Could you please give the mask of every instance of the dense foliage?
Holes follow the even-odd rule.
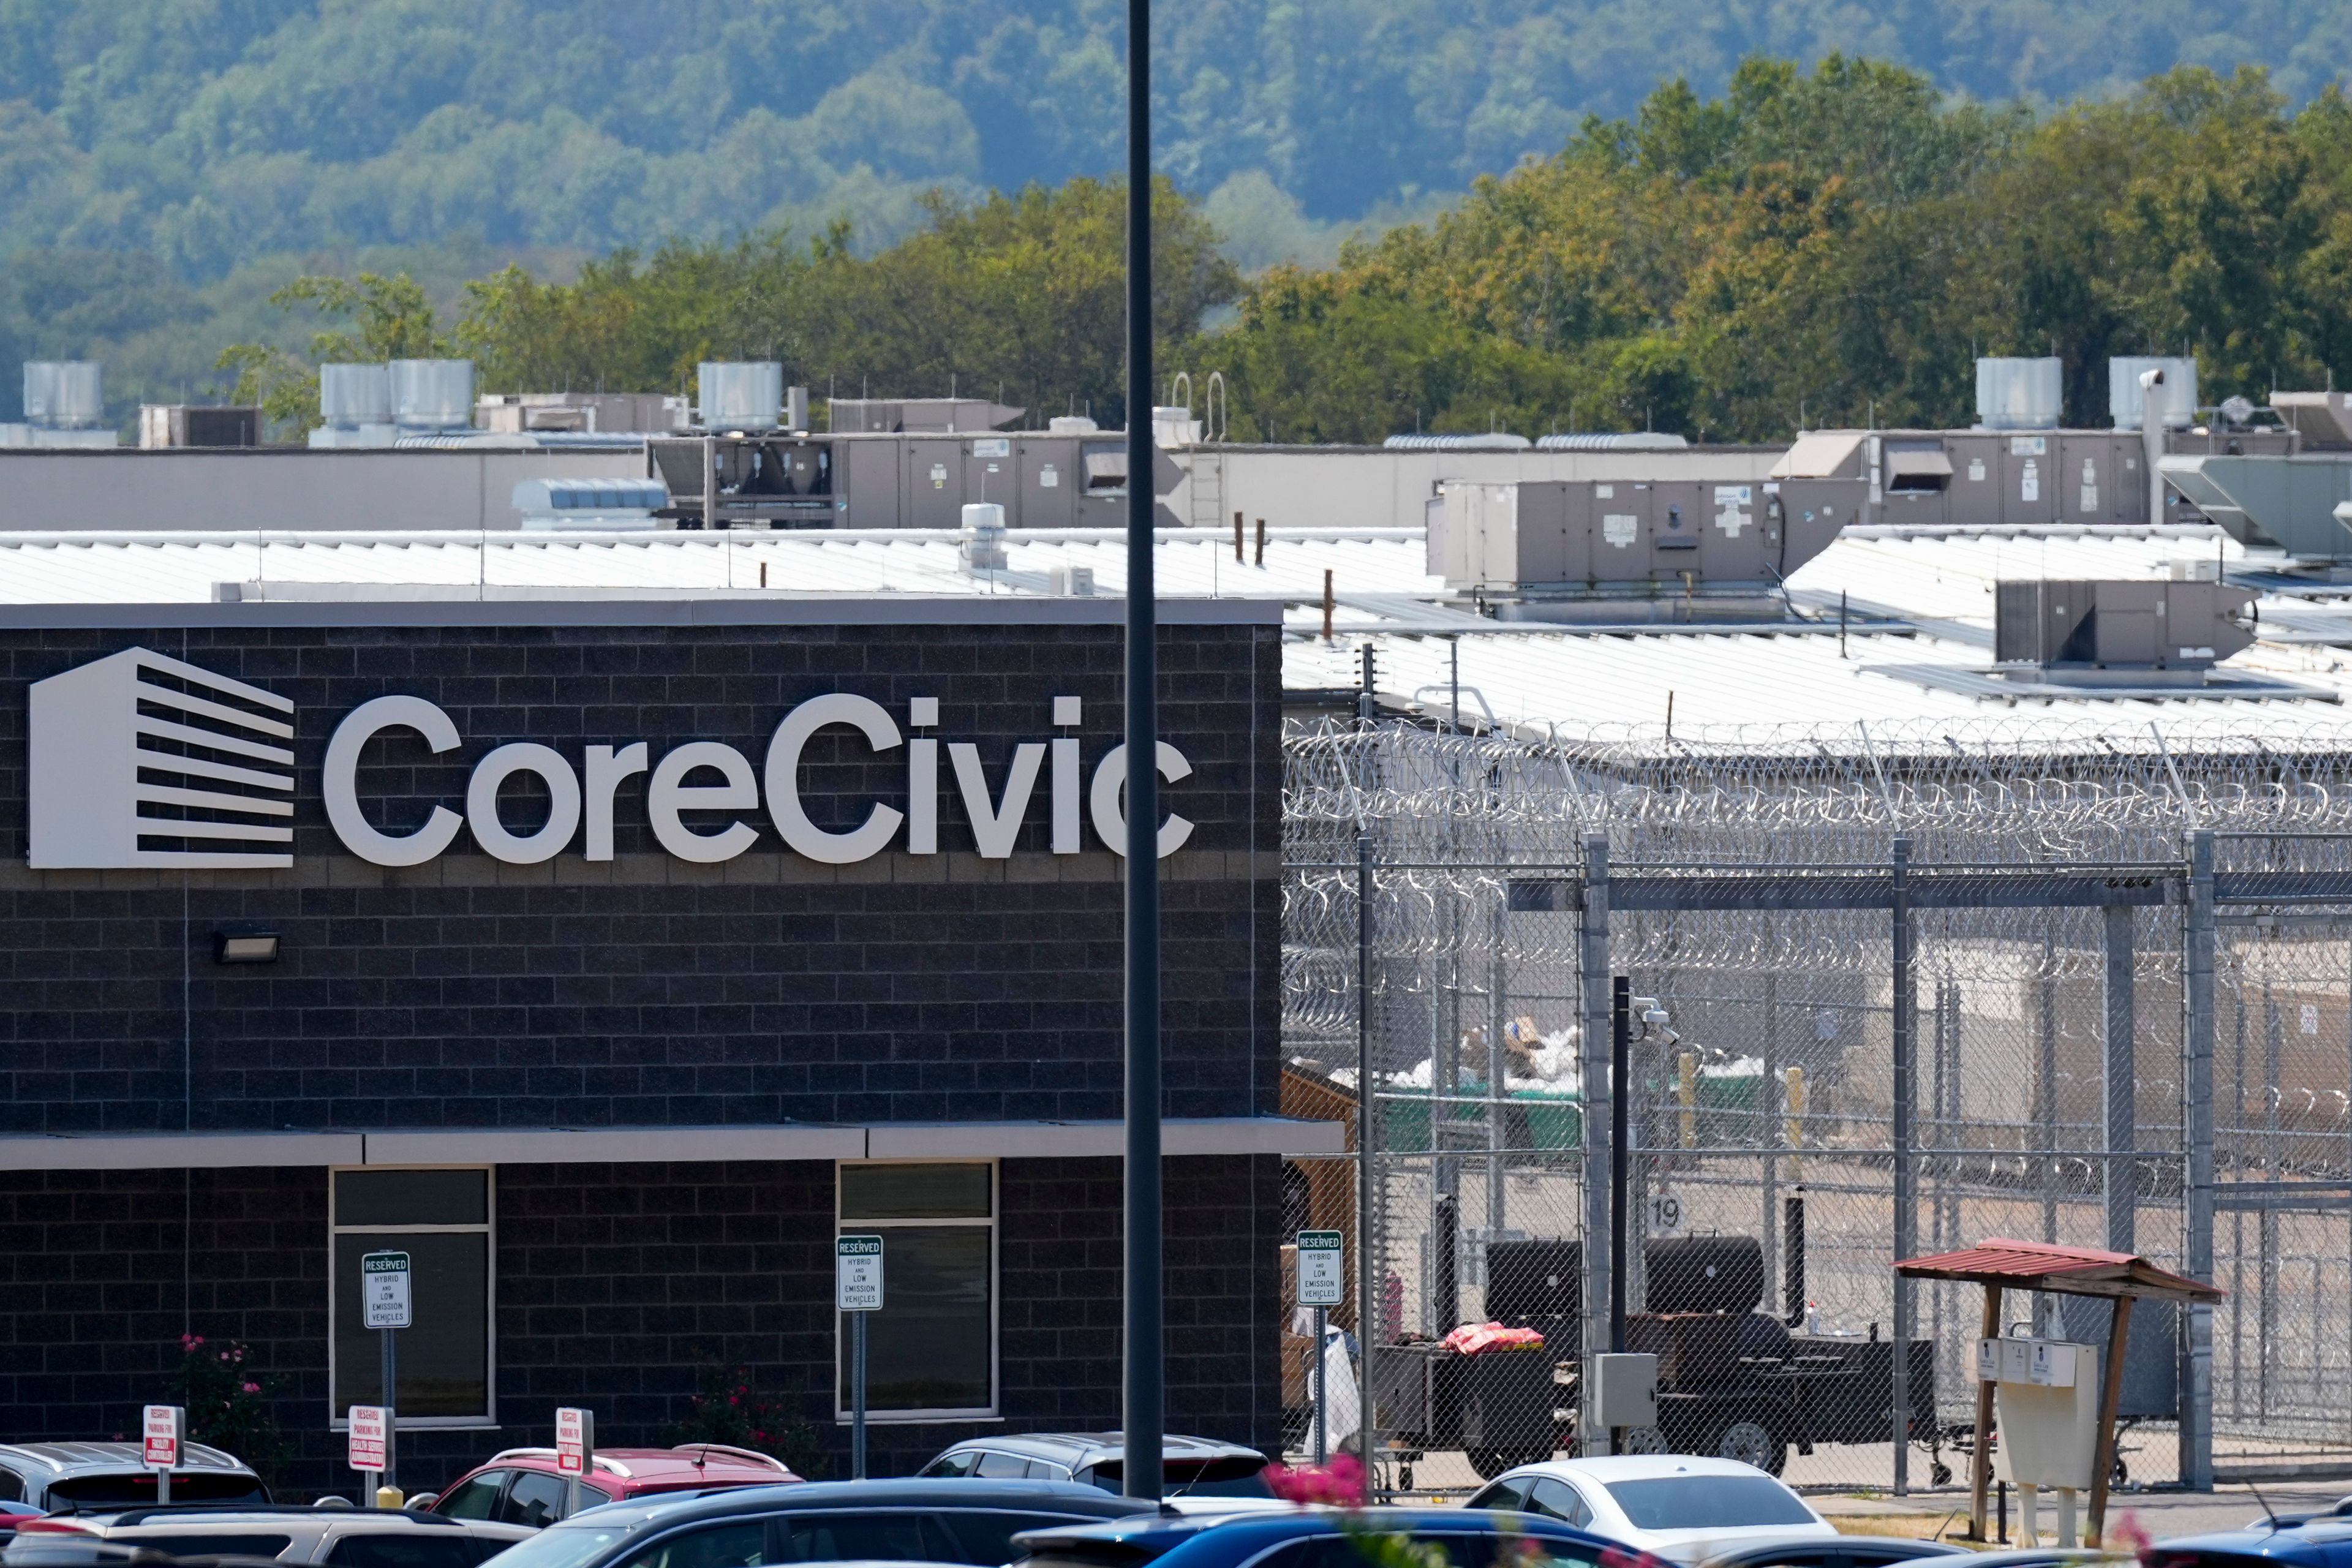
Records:
[[[272,1414],[285,1381],[279,1376],[262,1373],[248,1346],[236,1341],[207,1342],[202,1335],[184,1334],[180,1340],[181,1362],[169,1379],[168,1401],[184,1408],[186,1440],[215,1447],[242,1460],[266,1481],[274,1480],[289,1458],[289,1447]]]
[[[434,243],[468,232],[488,244],[604,250],[788,225],[808,233],[848,211],[869,243],[921,226],[920,195],[938,184],[961,199],[1116,169],[1123,144],[1123,5],[1096,0],[0,0],[0,256],[28,247],[156,254],[182,279],[207,279],[262,256]],[[1727,5],[1709,0],[1213,0],[1158,7],[1156,133],[1161,167],[1189,191],[1226,194],[1222,217],[1254,233],[1267,216],[1349,220],[1560,148],[1588,115],[1629,116],[1651,84],[1682,75],[1712,94],[1751,53],[1813,59],[1840,49],[1909,65],[1945,92],[2046,102],[2112,92],[2178,63],[2266,66],[2294,101],[2315,95],[2352,55],[2352,13],[2341,5],[2251,0],[2221,13],[2187,0],[1925,0],[1875,8],[1827,0]]]
[[[1198,363],[1223,368],[1234,382],[1234,435],[1358,440],[1411,428],[1659,428],[1728,439],[1775,439],[1805,422],[1965,423],[1975,353],[2058,353],[2066,363],[2070,417],[2104,424],[2109,354],[2193,352],[2207,397],[2323,384],[2352,349],[2352,103],[2332,89],[2294,114],[2260,73],[2176,68],[2123,98],[2033,116],[1943,102],[1924,78],[1892,66],[1832,57],[1809,75],[1781,62],[1748,61],[1721,99],[1703,100],[1679,82],[1654,91],[1631,120],[1589,121],[1559,153],[1487,180],[1437,221],[1349,244],[1331,268],[1276,268],[1254,281],[1235,328],[1199,345]]]
[[[2352,101],[2332,87],[2297,107],[2260,70],[2180,66],[2116,96],[2046,110],[1950,98],[1920,71],[1835,54],[1811,68],[1751,58],[1711,98],[1675,79],[1617,120],[1589,116],[1549,154],[1485,178],[1435,217],[1357,237],[1327,265],[1281,263],[1245,278],[1221,230],[1232,209],[1165,181],[1155,194],[1161,368],[1226,375],[1235,438],[1368,441],[1409,429],[1659,428],[1718,439],[1775,440],[1804,422],[1954,423],[1969,417],[1974,354],[2058,353],[2067,365],[2069,417],[2103,423],[2108,354],[2193,352],[2207,397],[2328,384],[2352,355]],[[112,251],[28,252],[0,275],[0,352],[106,353],[113,399],[165,379],[142,366],[229,378],[289,427],[306,416],[317,362],[434,349],[475,357],[485,390],[681,390],[700,358],[773,357],[816,393],[983,394],[1037,411],[1121,419],[1121,185],[1086,176],[971,195],[936,188],[914,201],[914,228],[886,246],[846,219],[578,254],[359,253],[310,268],[188,283],[166,259]]]

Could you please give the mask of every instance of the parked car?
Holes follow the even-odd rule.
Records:
[[[24,1520],[41,1517],[44,1510],[21,1502],[0,1502],[0,1546],[4,1546]]]
[[[595,1452],[593,1477],[577,1482],[559,1473],[553,1448],[509,1448],[458,1479],[439,1493],[421,1495],[410,1504],[452,1519],[493,1521],[537,1529],[603,1503],[669,1493],[797,1482],[802,1479],[778,1459],[750,1450],[719,1445],[696,1444],[669,1448],[615,1448]]]
[[[918,1472],[921,1478],[1019,1479],[1068,1480],[1118,1493],[1124,1485],[1123,1441],[1119,1433],[1045,1434],[970,1439],[950,1447]],[[1188,1499],[1275,1500],[1262,1475],[1271,1462],[1265,1454],[1247,1447],[1173,1434],[1163,1438],[1163,1481],[1166,1497],[1180,1503]]]
[[[1837,1539],[1836,1530],[1796,1493],[1764,1470],[1738,1461],[1684,1455],[1629,1455],[1534,1463],[1508,1470],[1469,1499],[1469,1508],[1510,1510],[1553,1518],[1674,1562],[1695,1563],[1745,1544]]]
[[[472,1568],[534,1532],[527,1528],[486,1521],[457,1521],[426,1512],[267,1505],[238,1507],[170,1504],[27,1521],[0,1555],[9,1568],[64,1568],[107,1560],[113,1551],[128,1549],[175,1558],[234,1558],[340,1568]]]
[[[498,1568],[755,1568],[759,1565],[857,1560],[961,1563],[993,1568],[1013,1557],[1012,1537],[1022,1531],[1121,1518],[1133,1510],[1133,1503],[1072,1482],[898,1479],[733,1489],[713,1494],[615,1502],[554,1523],[497,1558]]]
[[[2352,1517],[2329,1512],[2315,1516],[2282,1516],[2262,1520],[2248,1528],[2166,1540],[2144,1549],[2139,1555],[2143,1568],[2253,1568],[2263,1562],[2294,1565],[2297,1568],[2352,1568]]]
[[[143,1467],[142,1444],[131,1442],[0,1443],[0,1501],[18,1502],[53,1513],[153,1504],[157,1499],[157,1472]],[[256,1474],[232,1455],[203,1444],[188,1442],[182,1445],[183,1464],[172,1471],[173,1502],[268,1504],[270,1495]]]
[[[2116,1560],[2115,1555],[2095,1549],[2041,1546],[2037,1547],[2006,1547],[1966,1553],[1963,1560],[1939,1561],[1934,1568],[2075,1568],[2074,1565],[2103,1561],[2112,1564]]]
[[[1400,1535],[1443,1549],[1450,1568],[1496,1568],[1498,1558],[1517,1568],[1591,1568],[1606,1556],[1615,1568],[1658,1568],[1655,1561],[1555,1520],[1462,1509],[1370,1508],[1344,1514],[1321,1509],[1288,1509],[1208,1517],[1153,1513],[1104,1524],[1033,1530],[1016,1542],[1024,1555],[1015,1563],[1041,1568],[1366,1568],[1367,1559],[1349,1532],[1366,1530]]]
[[[1812,1539],[1785,1540],[1731,1550],[1706,1558],[1705,1568],[1884,1568],[1926,1557],[1940,1558],[1970,1555],[1967,1548],[1947,1542],[1916,1538],[1841,1535],[1832,1542]],[[1952,1568],[1940,1563],[1935,1568]]]

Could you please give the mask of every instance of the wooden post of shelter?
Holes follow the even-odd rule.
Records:
[[[1992,1237],[1968,1250],[1896,1261],[1895,1272],[1903,1277],[1978,1283],[1985,1289],[1983,1325],[1985,1338],[2000,1338],[2000,1304],[2006,1289],[2108,1298],[2114,1307],[2103,1372],[2084,1545],[2095,1548],[2102,1542],[2133,1302],[2142,1298],[2210,1304],[2225,1294],[2211,1285],[2167,1271],[2145,1258],[2093,1249],[2067,1247]],[[1987,1503],[1990,1482],[1994,1384],[1979,1381],[1970,1481],[1970,1537],[1981,1544],[1987,1538]],[[1894,1351],[1899,1362],[1908,1349],[1898,1342]]]

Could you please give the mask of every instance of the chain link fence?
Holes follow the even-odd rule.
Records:
[[[1332,1320],[1372,1344],[1376,1422],[1394,1486],[1453,1488],[1570,1442],[1578,1355],[1600,1319],[1586,1300],[1605,1138],[1608,978],[1624,975],[1639,998],[1626,1080],[1627,1347],[1660,1355],[1661,1425],[1634,1442],[1745,1458],[1820,1489],[1956,1486],[1973,1440],[1975,1288],[1922,1281],[1899,1304],[1892,1260],[2004,1237],[2130,1251],[2196,1273],[2189,952],[2210,942],[2211,1276],[2230,1295],[2210,1315],[2210,1461],[2224,1474],[2352,1459],[2352,728],[2316,728],[2284,746],[2274,728],[2000,725],[1900,733],[1753,731],[1689,738],[1461,735],[1399,723],[1302,723],[1286,739],[1284,983],[1287,1110],[1353,1118],[1360,1052],[1370,1065],[1370,1334],[1350,1300]],[[2184,1470],[2179,1416],[2205,1376],[2187,1317],[2158,1307],[2135,1320],[2125,1372],[2118,1482],[2171,1481]],[[2218,834],[2218,868],[2304,874],[2296,898],[2227,902],[2205,938],[2189,929],[2191,835]],[[1300,1163],[1293,1173],[1294,1221],[1343,1230],[1357,1258],[1354,1160]],[[2011,1297],[2010,1326],[2103,1344],[2106,1309],[2079,1299]],[[1450,1356],[1434,1346],[1454,1327],[1494,1321],[1541,1332],[1545,1352]],[[1896,1414],[1896,1341],[1907,1341],[1906,1411]],[[1305,1377],[1291,1378],[1296,1437],[1306,1442]]]

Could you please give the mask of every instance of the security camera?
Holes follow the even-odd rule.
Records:
[[[1661,1044],[1670,1047],[1677,1043],[1681,1037],[1678,1032],[1670,1026],[1660,1026],[1655,1033]]]
[[[1669,1013],[1653,1002],[1642,1014],[1642,1021],[1646,1026],[1663,1026],[1669,1022],[1670,1016]]]
[[[1656,1011],[1660,1006],[1659,999],[1654,996],[1635,996],[1631,999],[1632,1009],[1646,1017],[1651,1013]]]

